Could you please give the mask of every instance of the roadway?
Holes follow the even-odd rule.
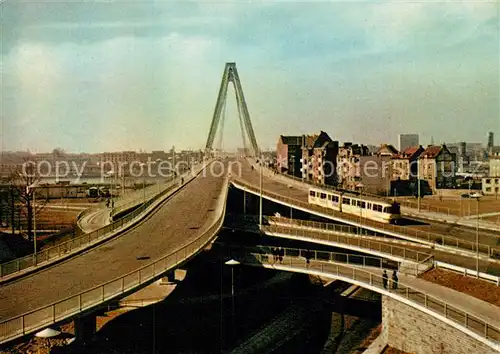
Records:
[[[476,242],[476,230],[464,226],[452,225],[438,221],[420,220],[405,218],[405,226],[396,227],[395,231],[401,230],[405,234],[404,229],[416,230],[449,236],[472,242]],[[263,175],[263,190],[280,195],[284,197],[290,197],[308,204],[308,198],[307,185],[303,188],[296,188],[294,184],[286,184],[276,179],[270,178]],[[257,187],[259,186],[259,172],[255,169],[252,170],[249,164],[244,162],[241,169],[241,179]],[[492,246],[496,246],[500,245],[500,236],[498,232],[481,230],[479,233],[479,243],[485,245]],[[333,210],[327,209],[332,213],[339,217],[359,222],[360,218],[364,224],[382,227],[387,225],[381,223],[339,212],[333,212]]]
[[[213,175],[207,167],[207,173],[199,175],[176,194],[161,205],[141,223],[126,231],[118,237],[78,256],[69,259],[59,264],[2,286],[0,290],[0,319],[5,320],[63,299],[129,273],[182,247],[199,237],[219,216],[223,204],[221,191],[224,186],[224,178],[219,176],[220,169],[215,166]]]

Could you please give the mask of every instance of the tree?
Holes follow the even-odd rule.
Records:
[[[34,234],[34,217],[42,210],[48,199],[36,198],[35,194],[37,185],[40,181],[40,174],[37,170],[36,164],[32,161],[26,160],[23,164],[14,170],[11,174],[10,178],[11,196],[13,204],[19,204],[21,208],[21,212],[25,215],[27,223],[27,232],[29,240],[33,242]]]

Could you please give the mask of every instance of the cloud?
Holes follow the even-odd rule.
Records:
[[[49,3],[11,4],[3,14],[2,28],[5,38],[2,58],[4,143],[7,148],[50,150],[57,145],[76,151],[163,149],[171,147],[202,147],[207,136],[225,62],[236,61],[257,138],[264,146],[274,145],[278,134],[325,130],[335,139],[377,143],[394,139],[403,130],[427,134],[436,126],[445,140],[464,139],[470,134],[479,139],[482,129],[500,132],[498,120],[498,15],[492,4],[380,2],[374,3],[315,3],[306,5],[294,3],[205,3],[184,4],[102,3]],[[232,95],[228,103],[224,146],[237,146],[241,140],[237,112]]]

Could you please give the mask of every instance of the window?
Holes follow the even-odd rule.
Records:
[[[332,195],[328,194],[328,200],[331,201],[332,199]]]
[[[350,200],[349,198],[345,198],[345,196],[342,200],[342,203],[345,204],[349,205],[350,204]]]
[[[390,209],[389,207],[384,207],[383,210],[384,213],[389,213],[390,212],[389,208]]]
[[[310,191],[310,196],[315,197],[316,196],[315,191],[310,190],[312,191]]]
[[[485,191],[486,189],[486,192],[491,192],[491,187],[486,187]]]
[[[377,204],[373,204],[373,210],[378,212],[382,212],[382,206]]]
[[[498,184],[500,180],[499,179],[495,179],[495,184]]]
[[[326,193],[321,193],[320,198],[322,199],[326,199]]]
[[[362,201],[361,204],[361,208],[366,208],[366,202]]]
[[[371,210],[372,208],[372,203],[367,203],[367,209]]]
[[[339,201],[339,196],[334,195],[333,197],[333,201],[336,203],[340,202]]]
[[[486,184],[490,184],[491,183],[491,179],[486,179]]]

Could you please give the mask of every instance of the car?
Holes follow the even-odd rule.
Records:
[[[475,193],[471,193],[470,197],[473,198],[478,198],[482,197],[482,194],[478,192],[473,192]]]
[[[461,197],[464,198],[470,198],[470,195],[466,193],[467,194],[462,194]]]

